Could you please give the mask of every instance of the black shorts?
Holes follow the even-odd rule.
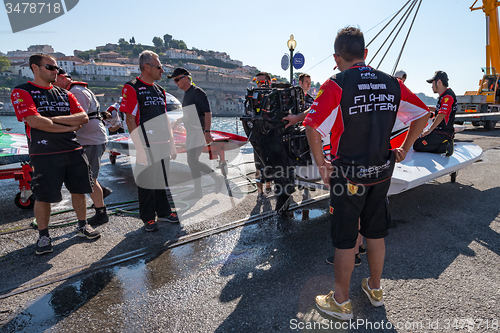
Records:
[[[355,185],[351,183],[343,177],[331,178],[331,191],[330,189],[331,202],[330,213],[332,214],[331,221],[331,236],[334,247],[341,249],[350,249],[355,247],[359,231],[364,237],[371,239],[377,239],[387,237],[390,218],[387,201],[387,194],[390,184],[390,179],[377,184],[369,185]],[[358,219],[360,222],[360,228],[358,229]]]
[[[31,185],[32,191],[36,201],[53,203],[62,201],[61,189],[63,182],[69,192],[75,194],[79,194],[92,193],[92,189],[93,183],[90,170],[90,166],[86,155],[82,149],[76,151],[46,155],[34,155],[30,157],[30,164],[33,170]]]

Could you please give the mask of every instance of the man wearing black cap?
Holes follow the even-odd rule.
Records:
[[[187,162],[190,168],[192,177],[194,181],[194,191],[183,199],[198,199],[202,197],[201,178],[201,173],[210,175],[215,180],[215,193],[221,192],[223,181],[222,176],[218,176],[212,168],[199,160],[201,154],[204,148],[205,144],[209,144],[213,141],[210,130],[211,126],[211,114],[209,102],[206,94],[203,90],[192,83],[191,74],[184,68],[175,68],[173,73],[167,78],[173,78],[178,87],[185,92],[182,104],[183,108],[183,117],[176,120],[173,126],[175,128],[179,122],[183,122],[187,132],[186,139]]]
[[[439,98],[434,113],[434,120],[430,128],[425,131],[421,134],[420,138],[416,140],[413,146],[414,150],[419,152],[446,153],[446,156],[450,156],[453,154],[454,122],[457,106],[456,96],[452,89],[448,88],[448,75],[443,71],[436,71],[433,77],[426,81],[432,84],[432,89],[434,93],[439,93]]]
[[[108,222],[109,220],[104,203],[104,198],[113,192],[108,188],[101,185],[97,180],[99,174],[101,163],[101,158],[106,148],[107,139],[106,130],[99,113],[100,105],[94,93],[88,88],[88,84],[84,82],[73,81],[70,76],[65,70],[60,68],[54,85],[70,91],[76,98],[89,117],[89,122],[83,125],[76,133],[77,140],[82,146],[88,158],[91,169],[92,178],[94,183],[93,188],[93,192],[89,194],[93,202],[96,214],[88,219],[88,223],[93,226],[100,225]]]

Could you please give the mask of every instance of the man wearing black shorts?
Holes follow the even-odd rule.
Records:
[[[432,84],[432,89],[434,93],[438,93],[439,97],[436,108],[434,109],[435,117],[433,122],[429,129],[423,132],[420,137],[415,142],[413,146],[414,150],[420,152],[428,152],[441,154],[446,152],[446,156],[452,156],[454,149],[454,121],[457,108],[457,99],[455,94],[452,89],[448,87],[448,77],[446,73],[442,71],[436,71],[433,77],[426,81]]]
[[[36,254],[42,254],[52,252],[52,245],[48,230],[50,216],[51,204],[62,200],[61,189],[63,182],[71,194],[73,207],[78,219],[78,236],[90,239],[96,238],[101,235],[87,224],[85,194],[92,192],[92,182],[88,160],[76,138],[75,131],[89,121],[87,116],[72,93],[51,84],[55,82],[59,68],[54,58],[45,54],[33,54],[29,60],[29,65],[34,74],[34,80],[16,87],[11,94],[11,98],[18,120],[25,122],[29,146],[30,162],[33,171],[31,185],[35,201],[34,212],[40,236],[36,245]]]
[[[427,107],[398,79],[365,65],[364,60],[367,53],[362,32],[358,28],[348,27],[339,31],[334,44],[334,58],[341,73],[334,75],[323,84],[312,107],[303,122],[311,150],[324,183],[330,187],[331,205],[331,234],[335,251],[334,263],[335,289],[327,295],[316,296],[316,305],[320,311],[342,320],[350,320],[352,316],[352,307],[349,297],[350,280],[355,264],[355,247],[359,231],[366,239],[370,277],[362,280],[362,289],[374,306],[381,306],[383,301],[380,283],[385,253],[384,237],[388,234],[387,228],[390,219],[386,199],[395,162],[402,161],[413,143],[426,124],[429,114]],[[390,135],[397,116],[406,124],[411,123],[406,139],[401,147],[390,151]],[[323,154],[321,137],[330,135],[331,148],[331,162],[327,161]]]

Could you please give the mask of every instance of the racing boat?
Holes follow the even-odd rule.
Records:
[[[225,160],[225,151],[231,150],[242,146],[248,142],[247,138],[245,137],[230,133],[211,130],[213,141],[210,145],[205,146],[203,152],[210,154],[210,159],[215,159],[219,158],[219,163],[224,173],[228,172]],[[128,155],[135,155],[135,149],[134,144],[128,133],[108,136],[107,149],[111,152],[110,161],[113,165],[116,161],[116,156],[121,154]],[[171,122],[178,119],[183,116],[182,105],[177,98],[166,92],[167,115]],[[186,133],[185,127],[181,124],[173,129],[175,145],[178,153],[185,153]]]
[[[3,129],[0,122],[0,166],[29,161],[29,156],[27,140],[25,135],[21,134],[9,133],[5,133],[10,129]]]
[[[7,133],[10,129],[3,129],[0,122],[0,179],[14,179],[19,182],[19,186],[20,192],[16,194],[14,201],[18,207],[28,209],[33,207],[34,203],[29,182],[31,179],[30,175],[31,169],[28,163],[29,161],[29,155],[27,139],[25,135],[21,134]]]
[[[286,203],[294,189],[295,184],[307,187],[324,188],[324,184],[319,184],[321,177],[308,146],[304,128],[299,124],[285,128],[285,124],[282,120],[285,115],[302,113],[303,93],[301,87],[292,87],[288,84],[273,84],[272,87],[249,89],[246,98],[246,114],[242,118],[243,126],[250,141],[268,172],[267,180],[273,180],[277,185],[289,190],[282,191],[277,201],[276,210],[286,209]],[[404,161],[396,164],[388,194],[394,195],[418,186],[444,175],[451,174],[451,182],[455,181],[457,171],[468,166],[481,158],[482,150],[479,146],[469,143],[455,142],[453,155],[449,157],[438,154],[410,151]],[[391,137],[391,144],[393,148],[400,147],[407,134],[408,127],[398,120],[394,126]],[[330,147],[329,136],[323,139],[323,154],[330,160]],[[464,126],[457,126],[456,131],[464,130]]]

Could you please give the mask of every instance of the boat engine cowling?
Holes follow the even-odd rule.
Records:
[[[288,196],[294,191],[293,186],[295,175],[295,167],[300,166],[312,166],[310,151],[306,136],[304,127],[298,123],[285,129],[287,122],[282,119],[288,115],[298,114],[304,111],[304,94],[301,87],[293,87],[288,84],[273,84],[269,87],[247,89],[245,105],[245,115],[241,118],[245,132],[253,147],[255,153],[259,156],[264,167],[261,173],[261,179],[272,180],[283,189],[288,188]]]

